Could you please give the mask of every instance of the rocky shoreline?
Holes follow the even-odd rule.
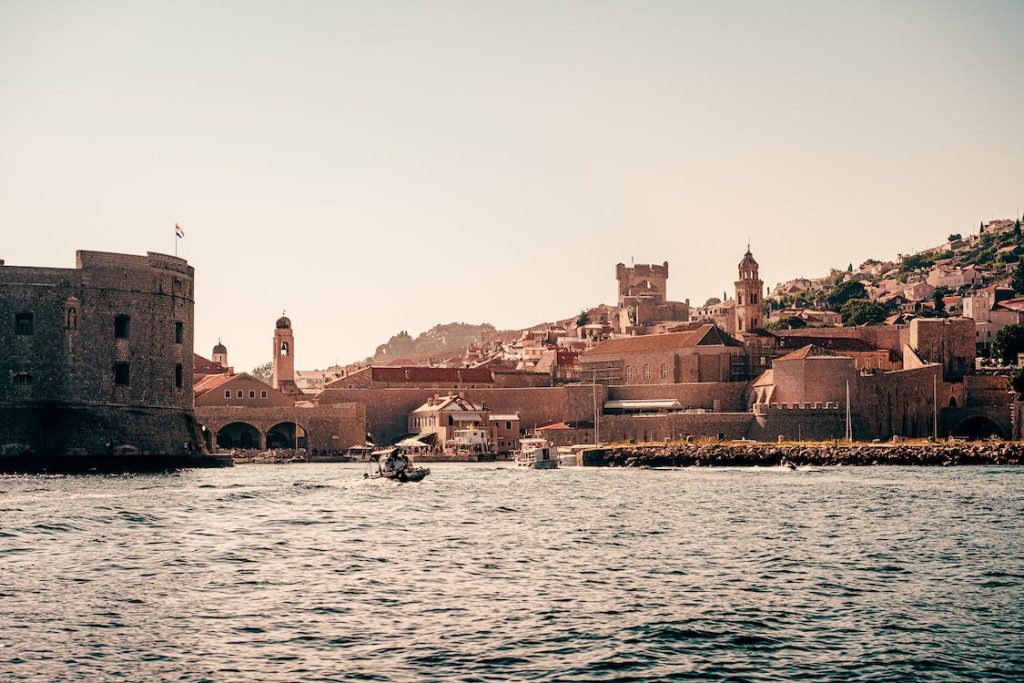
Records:
[[[883,465],[906,466],[1024,465],[1024,443],[990,443],[934,444],[922,445],[842,444],[724,444],[702,445],[687,444],[641,445],[593,449],[583,453],[584,465],[616,467],[708,467],[749,466],[773,467],[786,465],[801,466],[862,466]]]

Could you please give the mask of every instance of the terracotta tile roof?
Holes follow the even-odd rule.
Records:
[[[536,431],[547,430],[568,430],[574,428],[563,422],[554,423],[541,426],[536,428]]]
[[[841,357],[841,355],[827,349],[811,344],[775,360],[778,361],[801,360],[813,357]]]
[[[599,344],[585,353],[584,357],[595,357],[599,356],[658,351],[670,351],[676,349],[715,345],[741,348],[742,344],[714,325],[706,324],[694,330],[682,332],[612,339]]]
[[[194,375],[202,375],[223,374],[228,370],[221,364],[208,359],[198,354],[193,353],[193,371]]]
[[[812,345],[824,349],[840,352],[866,352],[875,351],[876,347],[861,339],[849,337],[833,337],[797,334],[780,336],[779,348],[800,348]]]
[[[207,375],[193,385],[194,394],[197,398],[227,383],[241,375],[214,374],[212,375]],[[244,375],[247,373],[240,373]]]
[[[449,368],[427,367],[375,367],[371,368],[371,380],[377,382],[447,382],[470,383],[493,383],[493,376],[491,370],[487,368]]]

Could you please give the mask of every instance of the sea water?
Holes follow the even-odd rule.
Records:
[[[540,472],[499,465],[431,465],[433,473],[419,485],[363,480],[360,465],[255,465],[147,476],[10,476],[0,478],[0,680],[209,681],[394,681],[913,680],[1024,680],[1024,468],[904,468],[623,470],[570,468]]]

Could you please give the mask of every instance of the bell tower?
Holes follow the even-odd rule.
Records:
[[[737,334],[743,334],[763,327],[765,323],[763,295],[764,288],[763,283],[759,276],[759,265],[753,257],[749,245],[743,259],[738,266],[739,278],[735,283],[736,305],[735,304],[736,330]]]
[[[218,339],[218,343],[213,348],[212,359],[214,363],[218,363],[224,367],[228,367],[228,353],[226,348],[222,343],[220,339]]]
[[[289,392],[294,385],[294,339],[290,320],[283,315],[276,322],[276,327],[274,335],[273,366],[273,388]]]

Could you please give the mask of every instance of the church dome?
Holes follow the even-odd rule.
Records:
[[[758,267],[758,264],[752,255],[751,251],[748,249],[738,267],[741,269],[756,268]]]
[[[291,328],[291,322],[289,318],[282,316],[276,322],[276,329],[287,329]]]
[[[226,355],[227,351],[226,347],[219,341],[213,348],[213,355]]]

